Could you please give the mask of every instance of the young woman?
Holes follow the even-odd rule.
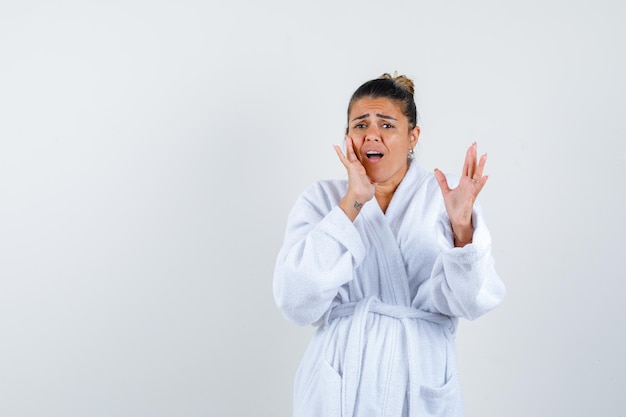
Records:
[[[427,172],[413,158],[413,150],[419,138],[413,82],[404,76],[394,77],[385,74],[360,86],[349,101],[346,155],[336,146],[336,152],[348,175],[348,180],[317,181],[299,197],[289,217],[283,246],[278,256],[274,278],[274,295],[279,308],[289,320],[299,325],[313,324],[319,327],[304,356],[296,377],[294,393],[294,417],[440,416],[451,417],[464,415],[458,379],[454,338],[458,317],[474,319],[497,306],[504,296],[504,287],[494,268],[490,237],[476,199],[487,181],[483,173],[487,155],[477,158],[476,143],[469,146],[461,175],[450,185],[442,171]]]

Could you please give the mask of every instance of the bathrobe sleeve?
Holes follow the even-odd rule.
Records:
[[[273,288],[275,300],[279,308],[288,320],[298,325],[306,325],[318,322],[330,306],[342,285],[352,280],[355,268],[362,262],[365,255],[365,246],[356,228],[337,204],[342,194],[340,189],[329,183],[318,182],[310,187],[299,197],[288,218],[283,245],[278,255],[274,275]]]
[[[473,242],[461,248],[454,247],[452,231],[447,213],[443,210],[437,226],[437,238],[440,252],[435,261],[430,278],[420,285],[414,302],[426,308],[449,316],[466,318],[472,320],[491,310],[500,304],[505,294],[505,288],[495,269],[495,262],[491,253],[491,237],[485,223],[479,203],[475,202],[472,218],[474,230]]]

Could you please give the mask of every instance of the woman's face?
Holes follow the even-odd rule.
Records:
[[[365,169],[370,180],[380,185],[390,185],[397,186],[405,175],[408,168],[407,158],[409,150],[415,146],[418,140],[420,130],[417,126],[409,131],[409,121],[402,112],[399,104],[386,98],[362,98],[353,103],[348,119],[348,134],[353,140],[355,153]]]

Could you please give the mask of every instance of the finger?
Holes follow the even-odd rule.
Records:
[[[478,180],[479,178],[482,182],[483,173],[487,158],[487,153],[486,153],[481,156],[476,171],[474,174],[474,179]]]
[[[476,177],[477,161],[477,142],[474,142],[472,146],[471,158],[471,162],[472,178],[476,178],[477,179],[481,177]]]
[[[489,177],[487,176],[489,175],[484,175],[486,176],[482,176],[481,180],[477,183],[478,186],[475,193],[475,196],[479,196],[478,195],[482,190],[486,183]]]
[[[348,168],[349,164],[349,162],[346,157],[343,153],[340,147],[336,145],[333,145],[334,148],[341,162],[344,166],[344,167]]]
[[[465,159],[464,164],[462,175],[467,176],[471,178],[474,174],[475,169],[476,151],[476,142],[474,142],[467,150]]]
[[[356,154],[354,150],[354,146],[352,138],[348,136],[346,136],[346,154],[348,161],[354,161],[357,159]]]
[[[450,190],[446,177],[444,173],[438,169],[435,169],[434,172],[435,177],[440,187],[442,194],[445,196]]]

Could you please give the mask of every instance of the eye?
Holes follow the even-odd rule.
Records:
[[[359,123],[355,125],[352,127],[355,129],[361,129],[366,127],[366,124],[364,123]]]
[[[390,129],[394,127],[392,124],[388,123],[383,123],[382,126],[384,129]]]

